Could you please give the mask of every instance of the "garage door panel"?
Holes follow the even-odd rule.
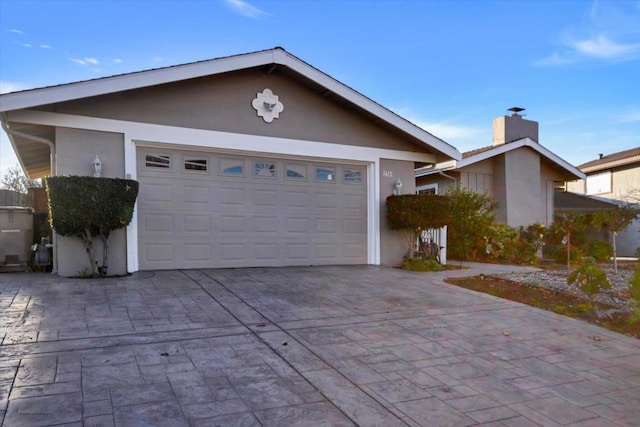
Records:
[[[278,191],[273,189],[265,190],[267,189],[255,189],[253,193],[253,201],[256,206],[261,206],[274,207],[279,206],[279,202]]]
[[[343,182],[344,166],[322,164],[321,168],[330,169],[335,173],[332,182],[314,180],[316,167],[314,162],[273,160],[277,171],[275,176],[255,176],[247,165],[255,166],[257,159],[231,159],[235,163],[244,165],[243,173],[224,174],[220,168],[219,158],[225,157],[210,153],[181,154],[177,151],[165,150],[174,158],[185,156],[209,156],[212,169],[204,173],[186,173],[177,167],[164,171],[148,170],[142,165],[139,171],[140,193],[137,206],[139,230],[139,261],[141,269],[199,268],[335,264],[361,264],[367,262],[367,196],[366,173],[362,177],[362,182]],[[296,173],[285,174],[293,163],[296,167]]]
[[[144,216],[143,223],[144,230],[150,232],[174,232],[174,216],[168,213],[166,214],[147,214]]]
[[[211,259],[212,255],[212,245],[205,243],[186,243],[184,246],[185,261],[207,261]]]
[[[271,217],[255,217],[253,221],[253,231],[257,233],[279,233],[279,220],[277,216],[273,216]]]
[[[285,229],[287,233],[307,233],[309,229],[309,218],[305,217],[286,217],[285,220]]]
[[[188,232],[211,233],[211,219],[209,215],[192,215],[188,214],[184,216],[184,231]]]
[[[151,243],[145,246],[146,258],[149,262],[166,262],[173,261],[175,257],[174,254],[174,249],[172,244],[155,244]]]
[[[183,201],[187,204],[191,204],[208,205],[212,198],[210,192],[210,187],[206,186],[195,186],[187,185],[183,187]]]
[[[248,225],[246,217],[236,216],[228,216],[226,215],[221,217],[220,232],[223,233],[244,233]]]
[[[229,205],[244,205],[246,196],[245,195],[246,190],[244,188],[224,187],[221,190],[221,195],[220,202],[222,206]]]

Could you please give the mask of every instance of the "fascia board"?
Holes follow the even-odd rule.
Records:
[[[350,102],[360,107],[387,122],[406,133],[424,142],[428,147],[433,148],[454,160],[461,160],[461,154],[457,149],[403,118],[358,92],[283,50],[274,52],[274,58],[275,62],[286,66],[312,80]]]
[[[270,50],[151,70],[98,79],[0,95],[0,113],[43,105],[163,84],[259,66],[273,63],[285,66],[299,73],[358,106],[423,142],[429,149],[434,149],[455,160],[459,160],[461,156],[457,149],[397,115],[366,97],[280,48]]]
[[[634,156],[621,159],[617,160],[592,166],[583,168],[580,170],[585,173],[597,172],[609,169],[616,167],[623,166],[631,164],[638,163],[640,168],[640,156]]]
[[[5,112],[60,102],[140,88],[195,78],[263,65],[273,62],[273,55],[271,51],[266,51],[199,62],[137,72],[91,80],[0,95],[0,112]]]
[[[457,168],[462,168],[505,153],[523,147],[529,147],[575,176],[580,179],[585,179],[585,174],[578,169],[567,162],[538,143],[527,137],[519,140],[499,145],[491,149],[478,154],[463,159],[457,163]]]

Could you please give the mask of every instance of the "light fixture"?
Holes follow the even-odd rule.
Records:
[[[403,185],[402,181],[398,178],[399,179],[395,182],[394,187],[393,194],[396,195],[400,195],[400,192]]]
[[[102,163],[98,156],[96,155],[95,159],[93,160],[91,164],[94,178],[95,177],[101,177],[102,175]]]

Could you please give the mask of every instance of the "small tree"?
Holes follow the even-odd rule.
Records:
[[[495,212],[499,204],[493,198],[488,195],[456,187],[452,187],[445,193],[450,211],[450,225],[448,229],[448,245],[447,250],[452,256],[467,259],[484,243],[490,232],[490,228],[495,218]]]
[[[3,188],[14,191],[24,194],[27,194],[29,188],[42,186],[40,180],[31,180],[26,177],[18,166],[13,166],[8,168],[0,183]]]
[[[595,260],[591,257],[585,257],[580,265],[572,272],[567,277],[567,283],[570,285],[577,284],[587,297],[590,308],[594,308],[593,299],[603,290],[610,289],[611,285],[607,278],[606,274],[603,270],[599,268]]]
[[[640,209],[632,204],[627,203],[617,208],[605,211],[604,211],[594,215],[593,222],[596,227],[608,227],[612,235],[614,268],[615,272],[618,273],[617,259],[616,238],[617,234],[627,228],[640,214]]]
[[[102,178],[70,176],[47,177],[46,182],[49,201],[49,217],[52,228],[60,235],[78,238],[82,242],[90,262],[92,272],[92,276],[105,276],[107,272],[109,253],[109,237],[112,231],[127,226],[132,220],[134,205],[138,191],[138,185],[137,181],[114,178]],[[103,265],[99,266],[95,256],[93,246],[94,238],[100,238],[103,243]]]

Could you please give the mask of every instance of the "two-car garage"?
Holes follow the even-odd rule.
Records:
[[[330,163],[296,158],[273,158],[221,153],[155,149],[140,147],[137,154],[140,194],[138,200],[138,240],[139,268],[143,270],[258,266],[367,264],[367,165]]]

